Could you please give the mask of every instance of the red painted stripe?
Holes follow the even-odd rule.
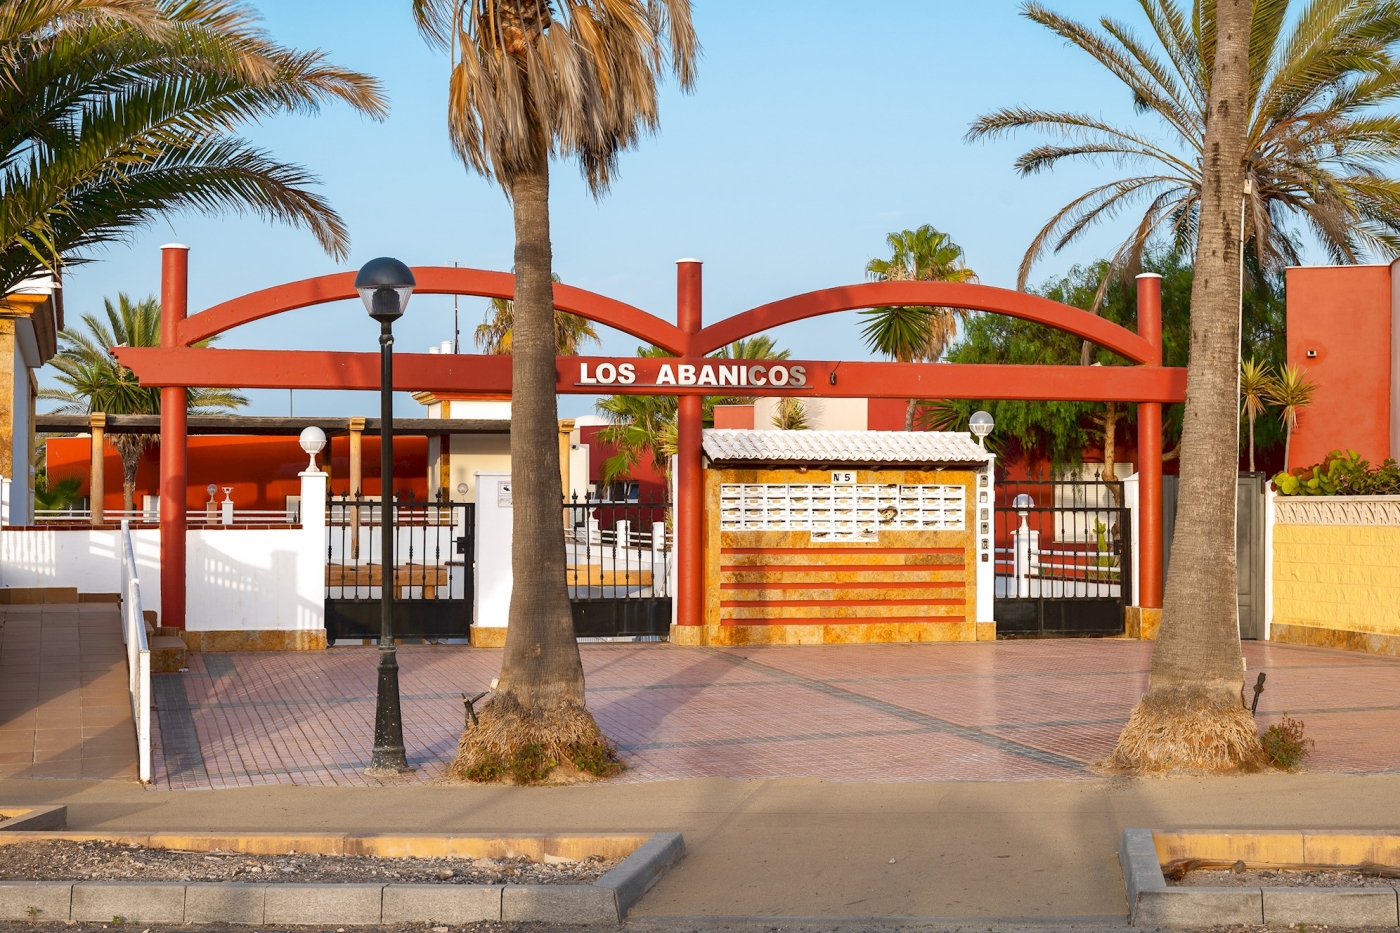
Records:
[[[818,554],[963,554],[967,549],[958,547],[912,548],[894,548],[863,546],[865,547],[806,547],[778,548],[721,548],[721,554],[760,554],[765,555],[799,553]]]
[[[724,572],[829,572],[833,571],[905,573],[912,572],[962,572],[964,568],[962,564],[930,565],[797,565],[775,564],[733,565],[722,564],[720,569]]]
[[[892,589],[961,588],[965,586],[964,581],[954,580],[946,581],[890,581],[856,582],[790,583],[774,582],[754,583],[732,582],[723,582],[719,585],[721,589],[759,589],[763,590],[808,589]]]
[[[868,600],[845,600],[841,599],[807,600],[796,599],[794,600],[722,600],[720,604],[722,608],[812,607],[865,607],[887,605],[922,605],[927,606],[960,605],[966,604],[964,599],[890,599]]]
[[[773,625],[855,625],[917,623],[952,624],[966,622],[965,616],[942,616],[926,618],[900,617],[870,618],[854,618],[848,619],[830,618],[742,619],[721,619],[721,625],[726,626],[752,625],[756,626]]]

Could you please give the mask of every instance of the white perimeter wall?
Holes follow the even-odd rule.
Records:
[[[7,588],[72,587],[87,593],[120,593],[121,587],[120,528],[93,529],[77,528],[27,529],[0,528],[0,584]],[[160,610],[160,532],[158,528],[132,529],[132,539],[141,587],[143,608]]]
[[[302,526],[285,528],[207,527],[187,531],[187,628],[196,631],[253,630],[309,630],[324,628],[325,564],[325,473],[302,473]],[[119,529],[4,529],[0,531],[0,585],[8,587],[75,587],[82,593],[120,593]],[[140,527],[131,531],[141,586],[143,608],[160,610],[160,530]]]

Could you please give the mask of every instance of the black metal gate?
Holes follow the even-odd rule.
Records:
[[[646,501],[639,498],[580,498],[574,497],[563,505],[567,558],[567,579],[577,637],[666,637],[669,633],[674,588],[671,561],[673,534],[668,524],[671,503],[663,501]]]
[[[999,637],[1046,637],[1122,635],[1125,629],[1124,607],[1130,603],[1132,590],[1131,513],[1124,505],[1122,484],[1099,481],[1064,480],[1005,482],[997,486],[995,511],[996,557],[994,613]]]
[[[474,503],[394,498],[389,511],[395,534],[395,561],[389,580],[394,589],[393,620],[396,638],[469,638],[473,607],[475,511]],[[328,502],[325,619],[328,645],[338,638],[377,638],[380,633],[380,598],[386,575],[383,568],[381,530],[386,511],[378,499],[331,495]]]

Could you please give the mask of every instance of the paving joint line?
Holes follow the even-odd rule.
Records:
[[[796,685],[905,720],[925,725],[932,731],[948,734],[1019,757],[1078,773],[1089,772],[1088,763],[1072,758],[959,724],[830,684],[774,668],[746,657],[711,648],[712,652],[729,660],[737,666],[758,668]]]

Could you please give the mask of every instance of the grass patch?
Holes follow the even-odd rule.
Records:
[[[579,770],[601,778],[611,777],[622,772],[626,768],[614,744],[604,739],[590,743],[582,743],[570,747],[569,756],[573,763]]]
[[[1269,727],[1261,737],[1261,743],[1266,756],[1273,767],[1288,771],[1296,770],[1315,748],[1315,742],[1305,736],[1303,722],[1290,717],[1285,713],[1281,721]]]

